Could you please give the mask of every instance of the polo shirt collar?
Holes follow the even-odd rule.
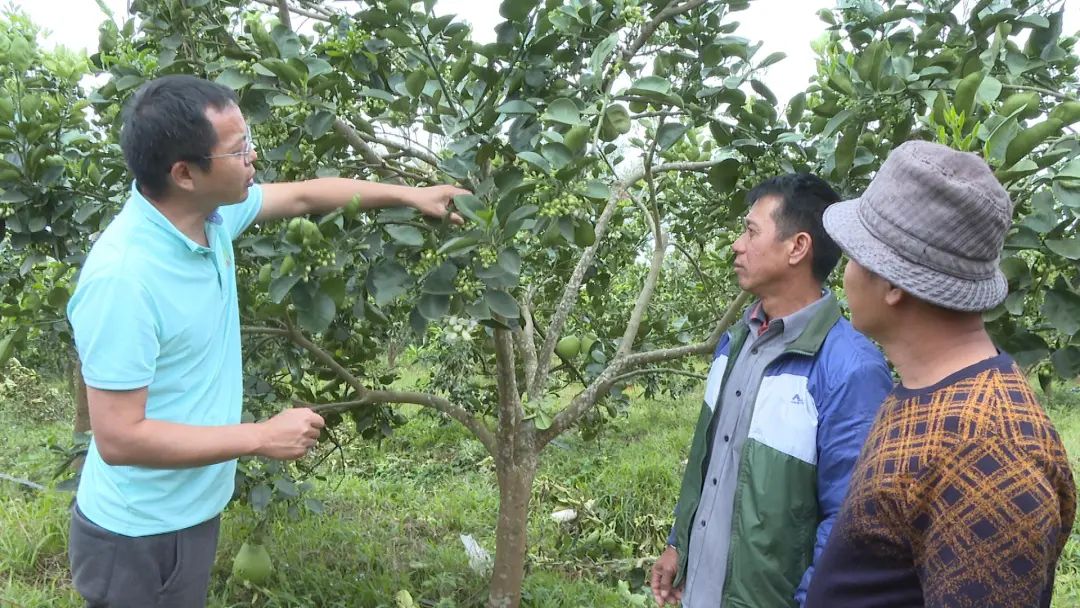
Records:
[[[131,187],[130,203],[147,219],[172,237],[178,240],[190,251],[194,253],[206,253],[211,251],[210,247],[205,247],[197,243],[185,235],[154,206],[138,189],[137,182],[133,180]],[[223,222],[219,212],[215,211],[206,220],[209,224],[219,225]],[[209,230],[206,235],[209,237]]]
[[[833,300],[831,293],[823,289],[819,299],[797,311],[781,318],[768,319],[763,310],[762,302],[758,300],[747,310],[745,319],[750,328],[752,335],[758,335],[760,328],[770,326],[777,322],[781,328],[784,343],[791,343],[801,336],[815,317],[826,308],[832,304]]]

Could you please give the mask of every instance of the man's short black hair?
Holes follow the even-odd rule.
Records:
[[[166,190],[172,165],[179,161],[189,161],[208,171],[211,161],[205,158],[217,143],[216,132],[206,116],[207,109],[225,110],[231,104],[238,105],[237,96],[231,89],[210,81],[186,75],[170,75],[143,84],[124,108],[121,144],[125,160],[141,189],[149,196],[161,196]]]
[[[747,196],[747,200],[751,205],[762,197],[777,196],[781,200],[773,215],[778,231],[778,238],[786,239],[800,232],[809,233],[812,243],[812,271],[815,278],[823,284],[840,259],[841,250],[824,229],[822,219],[826,207],[840,200],[838,193],[822,179],[809,173],[791,173],[770,178],[754,187]]]

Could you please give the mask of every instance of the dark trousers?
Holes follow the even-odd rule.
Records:
[[[69,546],[69,554],[73,585],[87,602],[87,608],[201,608],[205,607],[211,569],[214,559],[220,525],[220,516],[192,527],[174,532],[142,537],[130,537],[113,533],[93,523],[74,505],[72,509]]]

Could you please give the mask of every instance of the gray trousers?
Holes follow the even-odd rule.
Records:
[[[174,532],[142,537],[129,537],[113,533],[93,523],[74,505],[72,509],[69,546],[69,556],[74,587],[87,602],[87,608],[201,608],[205,607],[211,569],[214,559],[220,525],[220,516],[192,527]]]

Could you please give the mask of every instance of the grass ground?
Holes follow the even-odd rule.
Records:
[[[404,589],[418,606],[459,607],[482,605],[487,581],[471,569],[459,536],[470,535],[491,552],[498,494],[489,457],[460,427],[418,410],[408,410],[410,422],[381,443],[355,442],[345,447],[314,492],[327,503],[325,515],[275,521],[267,544],[275,560],[275,577],[265,589],[248,588],[229,579],[231,559],[247,535],[249,516],[240,508],[226,512],[212,581],[210,605],[216,608],[248,606],[389,607],[408,606],[395,598]],[[645,605],[644,575],[664,539],[698,405],[696,394],[678,400],[641,400],[627,417],[614,421],[595,442],[570,433],[547,449],[536,485],[530,528],[530,557],[523,604],[533,607],[595,607]],[[70,588],[65,553],[70,493],[29,490],[7,480],[0,483],[0,606],[73,608],[81,605]],[[60,410],[40,419],[8,402],[0,406],[0,431],[6,437],[0,450],[0,472],[45,482],[58,457],[44,446],[65,441],[71,425]],[[1074,533],[1062,557],[1056,582],[1055,607],[1080,606],[1080,533]],[[1080,394],[1062,389],[1050,409],[1077,468],[1080,464]],[[547,515],[562,507],[575,507],[581,515],[573,524],[557,524]]]

